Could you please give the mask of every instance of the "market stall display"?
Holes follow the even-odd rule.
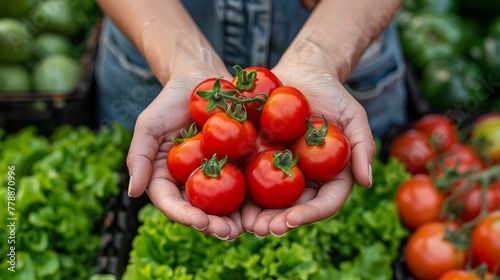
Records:
[[[0,134],[0,164],[6,172],[0,179],[0,192],[3,198],[0,202],[1,210],[0,216],[2,220],[10,223],[11,227],[4,226],[0,228],[0,236],[5,245],[1,246],[0,279],[88,279],[93,272],[100,248],[105,206],[109,198],[122,192],[119,182],[120,174],[124,166],[125,155],[132,135],[120,124],[115,125],[95,131],[85,127],[60,126],[49,137],[37,133],[36,127],[28,127],[16,133],[7,135]]]

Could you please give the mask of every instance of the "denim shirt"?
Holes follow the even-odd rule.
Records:
[[[230,72],[234,74],[233,66],[261,66],[273,68],[292,41],[311,13],[301,6],[300,0],[182,0],[184,6],[225,63]],[[96,73],[98,111],[100,122],[105,123],[116,120],[120,121],[132,130],[138,116],[160,92],[161,87],[143,57],[110,20],[106,17],[101,34]],[[366,108],[373,134],[378,137],[382,136],[391,126],[404,123],[406,119],[406,90],[404,80],[404,64],[398,35],[392,23],[380,37],[368,48],[345,85],[346,89]]]

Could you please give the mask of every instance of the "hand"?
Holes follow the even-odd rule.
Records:
[[[293,86],[302,91],[309,98],[314,118],[321,118],[322,115],[340,128],[349,140],[352,151],[351,161],[342,173],[329,182],[315,182],[309,181],[302,195],[294,205],[286,209],[263,209],[250,200],[246,200],[242,208],[242,218],[243,226],[247,231],[252,232],[259,236],[265,236],[269,234],[280,236],[292,228],[324,219],[334,214],[343,204],[349,195],[355,179],[363,186],[371,186],[371,161],[375,153],[375,145],[364,108],[346,91],[341,82],[324,69],[310,65],[303,65],[290,67],[277,65],[272,71],[279,77],[283,84]]]
[[[127,164],[130,174],[129,195],[133,197],[140,196],[145,190],[154,205],[165,215],[174,221],[201,231],[206,234],[211,234],[221,239],[232,240],[239,236],[243,231],[241,224],[241,215],[239,211],[227,217],[220,217],[206,214],[201,210],[192,206],[187,200],[182,186],[177,185],[166,167],[166,156],[172,145],[171,138],[179,136],[179,129],[188,127],[192,122],[189,117],[188,108],[189,96],[193,88],[200,82],[208,77],[220,77],[222,72],[226,78],[232,77],[224,67],[222,71],[200,71],[196,73],[191,71],[182,76],[178,74],[170,79],[156,99],[142,112],[136,123],[133,137],[127,159]]]

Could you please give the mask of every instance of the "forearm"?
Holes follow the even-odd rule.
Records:
[[[348,78],[362,55],[371,42],[379,36],[392,19],[403,0],[359,0],[355,1],[339,0],[322,0],[317,6],[286,52],[284,58],[295,63],[306,63],[324,67],[342,82]]]
[[[210,44],[185,9],[180,1],[174,0],[144,0],[140,1],[130,0],[98,0],[100,7],[112,20],[124,34],[138,49],[144,57],[162,84],[168,81],[173,71],[177,70],[181,67],[191,67],[186,65],[188,61],[199,62],[208,67],[213,67],[215,71],[224,65]]]

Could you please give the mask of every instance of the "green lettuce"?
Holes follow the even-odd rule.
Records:
[[[347,201],[339,211],[331,217],[307,226],[302,226],[292,230],[282,237],[269,236],[261,239],[252,234],[245,233],[233,242],[222,241],[170,220],[151,204],[146,205],[139,213],[139,219],[142,223],[134,240],[129,262],[123,278],[127,280],[146,279],[208,279],[361,279],[392,279],[392,265],[398,254],[398,248],[409,233],[402,225],[399,219],[394,199],[395,192],[400,183],[410,176],[400,162],[391,158],[386,164],[375,158],[372,165],[373,175],[373,188],[365,188],[356,184]]]
[[[109,197],[120,192],[119,175],[124,165],[126,153],[131,139],[131,133],[120,124],[115,123],[108,127],[103,127],[97,132],[86,127],[60,126],[49,136],[39,135],[34,127],[28,127],[16,133],[3,135],[0,141],[0,166],[5,167],[4,175],[0,177],[0,196],[7,199],[7,168],[11,166],[15,167],[15,181],[16,197],[15,201],[16,233],[16,262],[15,273],[9,271],[8,254],[10,249],[6,246],[0,246],[0,279],[88,279],[93,273],[99,249],[104,208]],[[7,242],[9,233],[7,227],[0,227],[0,239]],[[6,210],[0,212],[0,218],[5,221],[10,217]],[[7,200],[2,198],[0,205],[2,209],[7,209]]]

